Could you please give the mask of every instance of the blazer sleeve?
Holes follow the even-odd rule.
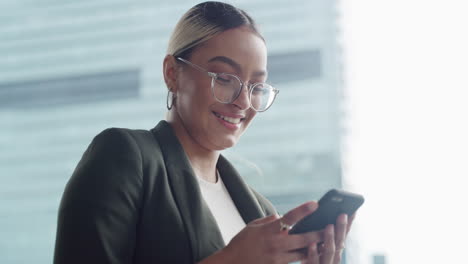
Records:
[[[111,128],[104,131],[94,138],[76,168],[65,189],[61,202],[58,215],[58,221],[54,259],[54,264],[93,263],[113,263],[117,264],[132,263],[136,240],[136,231],[142,196],[142,157],[139,147],[128,130]]]

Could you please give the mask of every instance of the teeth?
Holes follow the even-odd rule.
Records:
[[[228,123],[236,124],[240,123],[241,119],[242,118],[234,118],[223,116],[217,113],[215,113],[216,116],[224,120],[225,121],[230,122]]]
[[[240,118],[234,118],[226,117],[222,116],[221,118],[226,121],[234,124],[238,124],[240,122]]]

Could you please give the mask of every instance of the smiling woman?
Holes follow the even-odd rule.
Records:
[[[249,85],[243,85],[242,81],[235,82],[236,78],[246,80],[246,83],[261,82],[265,75],[259,77],[257,72],[266,72],[267,55],[264,41],[250,28],[246,26],[240,26],[217,34],[196,48],[192,49],[192,53],[186,54],[178,60],[172,55],[165,56],[164,65],[164,74],[167,85],[173,96],[173,108],[169,111],[168,119],[182,143],[187,145],[186,151],[190,152],[200,148],[208,151],[225,149],[234,145],[256,115],[256,110],[250,107]],[[200,175],[210,178],[214,182],[215,174],[214,168],[206,174],[200,171]],[[199,71],[205,69],[212,74],[211,78]],[[223,71],[224,73],[212,73],[215,71]],[[226,97],[228,93],[232,95]]]
[[[163,75],[168,89],[167,104],[167,118],[150,131],[115,128],[105,130],[95,138],[84,154],[67,185],[60,205],[54,263],[287,263],[301,260],[306,263],[336,264],[340,262],[345,237],[351,223],[344,214],[339,217],[336,225],[330,225],[322,231],[293,235],[288,235],[288,228],[318,208],[315,202],[304,203],[279,218],[270,202],[248,186],[230,163],[219,152],[236,145],[258,112],[266,111],[274,101],[279,91],[267,83],[267,51],[265,42],[250,16],[238,8],[219,2],[206,2],[197,5],[187,12],[177,25],[169,43],[168,53],[163,62]]]

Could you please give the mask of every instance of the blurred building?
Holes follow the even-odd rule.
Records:
[[[57,208],[65,185],[85,149],[95,135],[107,127],[124,127],[150,129],[165,115],[166,88],[162,79],[161,66],[169,36],[178,19],[195,1],[102,0],[96,1],[26,1],[7,0],[0,3],[0,104],[0,215],[0,262],[4,264],[30,262],[51,263],[55,236]],[[338,39],[336,2],[327,0],[253,1],[230,1],[251,13],[260,25],[266,39],[269,50],[269,81],[282,91],[271,109],[258,115],[252,126],[235,148],[224,152],[238,168],[248,182],[274,202],[281,213],[307,200],[317,199],[329,188],[341,186],[340,144],[342,111],[342,88],[340,50]]]
[[[373,255],[373,264],[384,264],[386,263],[386,259],[385,255]]]

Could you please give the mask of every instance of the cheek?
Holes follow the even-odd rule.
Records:
[[[214,103],[212,99],[210,87],[210,83],[206,81],[196,81],[192,81],[182,82],[179,89],[177,101],[179,110],[182,114],[191,116],[192,119],[197,119],[201,113],[206,112],[210,105]]]

